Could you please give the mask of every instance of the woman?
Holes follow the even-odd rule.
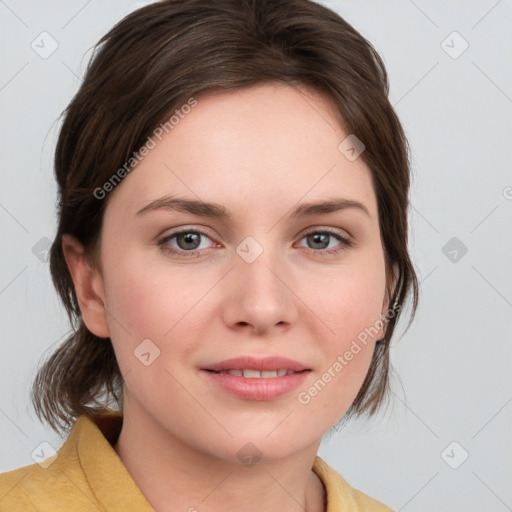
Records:
[[[323,435],[342,418],[375,413],[386,398],[390,341],[405,300],[411,293],[413,313],[417,302],[417,280],[407,251],[407,215],[409,176],[406,138],[389,102],[385,66],[368,42],[333,11],[309,1],[163,0],[131,13],[102,38],[78,93],[67,108],[56,149],[55,168],[59,191],[59,225],[50,256],[51,275],[76,330],[38,372],[32,396],[39,417],[56,429],[73,430],[58,453],[42,445],[37,463],[2,475],[2,510],[128,510],[141,511],[294,510],[321,511],[390,509],[353,487],[316,455]]]

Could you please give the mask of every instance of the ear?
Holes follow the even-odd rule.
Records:
[[[91,267],[85,256],[82,244],[69,234],[63,234],[62,239],[62,248],[68,268],[72,277],[76,294],[84,323],[91,332],[97,336],[102,338],[106,338],[110,337],[110,332],[108,326],[103,281],[100,271]]]

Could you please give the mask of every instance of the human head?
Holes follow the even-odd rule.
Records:
[[[101,39],[79,90],[66,110],[55,154],[55,171],[59,189],[59,225],[50,254],[50,266],[53,280],[76,330],[49,360],[36,379],[33,394],[37,410],[53,426],[99,407],[105,394],[120,398],[121,375],[111,343],[92,334],[83,323],[73,283],[62,249],[63,235],[70,234],[83,244],[93,266],[101,268],[99,253],[102,224],[109,197],[104,185],[145,145],[156,129],[202,93],[236,91],[258,84],[276,82],[317,91],[331,103],[345,132],[356,136],[366,146],[360,157],[369,168],[376,197],[388,279],[389,305],[402,305],[411,289],[415,308],[417,293],[416,277],[407,251],[407,219],[409,172],[406,140],[399,121],[389,102],[387,76],[383,63],[370,44],[348,24],[332,11],[308,0],[289,0],[281,2],[221,0],[213,1],[159,1],[130,14]],[[347,415],[376,411],[386,395],[389,366],[389,343],[400,314],[398,310],[388,320],[383,341],[377,344],[367,376]]]

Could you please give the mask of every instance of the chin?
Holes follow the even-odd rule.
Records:
[[[284,428],[281,433],[274,432],[269,435],[272,429],[265,429],[265,431],[246,431],[241,435],[235,437],[235,439],[230,439],[227,446],[219,447],[219,451],[214,455],[232,463],[239,463],[250,466],[260,463],[274,463],[288,458],[312,445],[317,440],[311,438],[305,439],[301,436],[294,436]],[[211,445],[207,448],[211,451]]]

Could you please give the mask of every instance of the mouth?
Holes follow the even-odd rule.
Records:
[[[241,376],[248,378],[272,378],[284,376],[294,373],[310,370],[307,366],[299,362],[285,357],[275,356],[264,357],[264,358],[247,355],[229,359],[216,363],[211,364],[201,369],[213,372]]]
[[[213,384],[216,388],[242,399],[247,400],[263,401],[276,399],[287,395],[304,383],[312,369],[299,362],[286,358],[273,356],[264,358],[259,358],[251,356],[243,356],[211,364],[201,369],[201,373],[207,378],[208,384]]]
[[[307,372],[311,370],[305,369],[300,371],[296,371],[287,369],[269,370],[260,370],[262,371],[251,369],[232,369],[217,371],[209,369],[204,370],[214,373],[221,374],[226,374],[248,378],[272,378],[281,377],[298,373]]]

